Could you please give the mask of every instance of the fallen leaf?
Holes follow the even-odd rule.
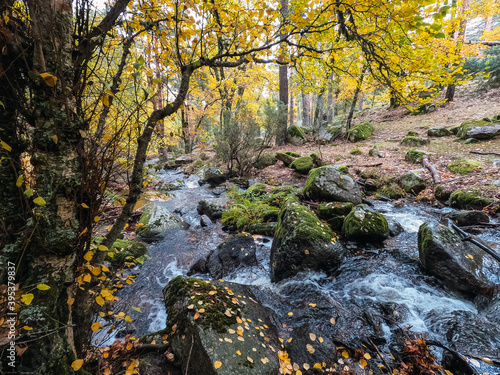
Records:
[[[74,371],[78,371],[82,366],[84,361],[82,360],[84,359],[79,359],[72,362],[71,367],[72,367]]]
[[[220,361],[216,361],[214,364],[214,368],[217,369],[218,369],[222,366],[222,362]]]

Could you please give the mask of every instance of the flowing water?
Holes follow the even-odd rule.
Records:
[[[418,260],[417,235],[419,226],[426,221],[441,219],[450,209],[441,210],[418,204],[409,204],[397,209],[392,203],[373,202],[374,208],[385,215],[387,219],[399,223],[403,229],[402,233],[385,241],[384,247],[365,246],[361,249],[354,243],[347,244],[351,254],[333,277],[319,272],[304,272],[278,283],[271,283],[269,276],[269,257],[272,238],[256,236],[258,266],[238,269],[223,280],[255,286],[255,294],[276,313],[276,322],[287,324],[280,334],[293,337],[293,330],[304,324],[317,327],[343,341],[362,345],[358,337],[371,337],[389,356],[392,343],[405,331],[424,338],[446,343],[451,332],[463,330],[468,339],[489,341],[484,343],[471,343],[471,353],[477,357],[486,356],[500,359],[500,338],[490,337],[486,328],[489,324],[482,315],[484,301],[471,300],[445,287],[435,278],[425,273]],[[173,212],[177,212],[184,222],[182,226],[168,232],[164,238],[150,245],[148,251],[149,259],[129,272],[136,274],[136,282],[117,293],[120,300],[113,310],[126,312],[134,321],[121,327],[116,334],[95,337],[94,343],[107,346],[117,338],[129,333],[137,337],[165,328],[166,317],[162,289],[174,276],[186,274],[189,268],[200,255],[206,255],[228,236],[217,223],[202,229],[196,207],[200,200],[215,197],[209,186],[198,186],[199,177],[192,175],[188,177],[176,171],[160,171],[157,179],[181,185],[168,200],[153,200],[152,204],[161,205]],[[489,230],[480,236],[495,250],[500,253],[500,234],[498,230]],[[500,370],[471,358],[471,364],[480,373],[497,374]],[[483,323],[472,325],[468,333],[467,322],[462,322],[465,328],[449,328],[466,319]],[[337,320],[334,326],[324,327],[325,313]],[[439,359],[441,352],[437,348],[433,354]],[[484,346],[488,349],[486,353],[480,353]],[[500,280],[500,273],[491,276]],[[487,256],[486,262],[495,262]],[[206,278],[207,274],[196,276]]]

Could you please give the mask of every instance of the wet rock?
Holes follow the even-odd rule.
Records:
[[[458,174],[465,175],[471,173],[474,169],[479,167],[483,165],[483,163],[481,162],[469,159],[464,159],[460,160],[456,160],[448,164],[447,167],[451,172]]]
[[[387,221],[383,215],[373,210],[366,205],[358,205],[349,213],[344,221],[342,231],[347,239],[365,242],[377,242],[382,241],[389,236],[389,229]]]
[[[468,191],[468,192],[461,190],[456,190],[450,195],[449,202],[450,206],[455,208],[468,209],[468,210],[472,209],[481,210],[485,207],[493,203],[493,199],[483,198],[480,192]]]
[[[361,140],[364,140],[371,136],[373,132],[375,129],[373,125],[369,122],[364,122],[353,127],[349,130],[347,132],[347,136],[349,140],[353,142],[357,142]]]
[[[491,272],[484,265],[483,258],[486,253],[474,244],[466,241],[462,241],[460,236],[451,229],[437,222],[423,223],[419,228],[418,237],[419,258],[426,270],[441,280],[447,285],[457,290],[471,294],[480,294],[487,295],[491,294],[498,285],[486,275]]]
[[[214,196],[219,196],[225,193],[226,192],[226,188],[221,186],[219,186],[217,187],[212,190],[212,194],[216,195]]]
[[[497,293],[491,301],[489,305],[485,311],[483,313],[487,320],[494,324],[498,327],[500,327],[500,293]]]
[[[351,202],[354,204],[361,204],[361,192],[357,183],[349,176],[344,174],[332,165],[317,168],[310,171],[308,178],[303,189],[303,193],[308,199],[324,201],[330,201]]]
[[[326,220],[330,227],[335,230],[340,230],[346,217],[351,211],[354,207],[353,203],[347,202],[330,202],[328,203],[322,203],[318,205],[317,212],[318,216],[323,219]]]
[[[303,174],[308,174],[309,172],[313,167],[313,160],[310,156],[306,156],[304,157],[300,157],[296,159],[290,164],[290,168],[291,168],[297,171],[298,173]]]
[[[394,220],[390,219],[391,220],[387,220],[388,224],[389,232],[390,237],[394,237],[404,232],[404,229],[400,223]]]
[[[209,198],[199,201],[197,208],[197,212],[201,215],[207,215],[210,219],[214,220],[221,219],[223,210],[227,208],[228,200],[225,196],[220,198]]]
[[[136,232],[143,240],[155,240],[164,236],[168,231],[180,227],[183,220],[162,206],[151,204],[146,207],[138,222]]]
[[[200,223],[201,227],[206,227],[212,224],[212,222],[210,218],[206,215],[202,215],[200,218]]]
[[[277,352],[280,346],[276,329],[272,322],[272,312],[258,301],[250,286],[216,281],[210,283],[206,281],[178,276],[169,283],[163,291],[168,316],[167,327],[172,332],[169,337],[173,352],[182,362],[183,372],[189,374],[218,375],[276,375],[279,371]],[[262,334],[248,335],[247,332],[262,332]],[[259,330],[254,329],[258,326]]]
[[[435,186],[434,190],[434,194],[435,198],[443,201],[447,201],[450,197],[453,192],[454,191],[450,188],[444,185],[439,184]]]
[[[275,232],[275,238],[271,250],[271,281],[278,281],[292,276],[302,270],[322,270],[330,272],[339,267],[345,255],[345,249],[333,231],[326,225],[322,223],[310,209],[299,204],[296,199],[289,199],[283,206]]]
[[[208,168],[204,170],[202,179],[200,179],[199,184],[202,185],[207,183],[214,187],[221,184],[222,183],[227,180],[227,176],[221,169],[211,167],[213,168]]]
[[[160,374],[181,375],[183,374],[179,366],[176,366],[169,361],[164,353],[156,352],[148,352],[150,353],[141,354],[139,358],[139,373],[142,375],[156,375]]]
[[[211,252],[210,253],[205,255],[206,256],[201,256],[198,258],[196,260],[191,266],[188,271],[187,274],[189,276],[196,274],[204,274],[208,273],[207,267],[208,257],[210,256]]]
[[[402,187],[407,193],[411,193],[417,195],[423,190],[424,190],[426,186],[425,182],[420,175],[420,170],[414,170],[406,173],[401,177],[401,183],[400,181]]]
[[[427,135],[430,137],[442,137],[449,136],[452,134],[450,130],[449,130],[444,127],[440,126],[436,126],[429,129],[428,128]]]
[[[458,211],[450,214],[449,218],[453,221],[459,226],[469,226],[476,225],[482,223],[489,223],[489,218],[487,214],[482,211]]]
[[[243,189],[245,189],[249,187],[249,181],[247,178],[241,177],[236,177],[229,179],[229,182],[233,183]]]
[[[216,279],[224,277],[232,272],[241,266],[252,266],[257,264],[256,251],[256,246],[252,236],[240,234],[223,242],[217,248],[209,257],[207,263],[207,270],[211,277]]]
[[[176,158],[174,162],[176,167],[177,167],[193,163],[194,161],[192,155],[184,155],[177,158]]]

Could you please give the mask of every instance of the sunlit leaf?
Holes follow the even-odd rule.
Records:
[[[95,332],[101,327],[100,322],[96,322],[92,324],[91,328],[93,332]]]
[[[35,287],[38,287],[36,288],[43,291],[51,289],[49,288],[51,287],[45,284],[39,284]]]
[[[35,296],[31,293],[27,293],[29,294],[24,294],[21,296],[21,300],[24,304],[29,305],[30,305],[34,297]]]
[[[57,81],[57,77],[51,74],[47,73],[41,73],[40,75],[42,78],[45,84],[51,87],[53,87],[56,85]]]
[[[84,361],[82,360],[84,359],[79,359],[72,362],[71,366],[75,372],[79,370],[82,366]]]
[[[90,262],[92,260],[94,253],[92,251],[88,251],[84,256],[84,258],[85,260]]]
[[[71,306],[74,304],[75,301],[75,298],[68,298],[67,303],[70,307]]]
[[[45,206],[46,204],[45,200],[41,197],[38,197],[34,199],[33,202],[37,205],[41,207]]]
[[[11,146],[9,146],[6,142],[2,141],[0,141],[0,143],[3,149],[7,150],[9,153],[12,149]]]
[[[23,175],[19,175],[18,179],[17,177],[16,185],[17,187],[21,187],[24,181],[24,177]]]
[[[102,296],[97,296],[96,299],[96,303],[101,306],[103,306],[105,301],[104,300]]]
[[[216,361],[214,364],[214,368],[217,369],[218,369],[222,366],[222,362],[220,361]]]

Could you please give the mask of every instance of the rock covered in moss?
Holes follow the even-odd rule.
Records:
[[[381,157],[380,150],[379,146],[376,144],[368,151],[369,156],[374,157]]]
[[[301,157],[301,154],[293,151],[286,151],[285,154],[291,156],[295,158],[297,158]]]
[[[429,129],[428,128],[427,135],[430,137],[442,137],[449,136],[452,134],[449,130],[442,126],[437,126]]]
[[[297,171],[298,173],[303,174],[308,174],[309,172],[313,167],[313,161],[311,157],[309,156],[303,156],[305,157],[300,157],[296,159],[290,164],[290,168],[291,168]]]
[[[357,125],[353,127],[349,130],[347,132],[347,136],[350,141],[356,142],[362,140],[364,140],[371,136],[375,128],[374,127],[370,122],[364,122],[362,123]]]
[[[301,145],[305,143],[305,134],[302,128],[296,125],[291,125],[287,130],[287,141],[292,144],[295,145]]]
[[[248,197],[255,197],[265,195],[269,186],[267,184],[261,183],[255,183],[248,187],[247,189],[243,194]]]
[[[417,195],[423,190],[424,190],[426,186],[425,181],[420,175],[420,170],[413,170],[404,174],[401,178],[400,182],[402,187],[407,193],[411,193]]]
[[[440,184],[439,184],[435,186],[434,190],[434,194],[435,198],[443,201],[447,201],[450,197],[453,192],[450,188],[444,185]]]
[[[174,355],[182,362],[183,373],[211,375],[252,375],[256,374],[273,375],[279,373],[279,364],[277,353],[280,347],[277,330],[272,322],[272,312],[263,306],[254,294],[250,286],[218,281],[210,282],[200,279],[178,276],[169,282],[163,291],[167,313],[167,327],[170,333],[169,338]],[[262,334],[247,335],[246,332],[262,332]]]
[[[408,131],[407,136],[419,137],[417,136],[420,134],[417,134],[419,133],[413,130],[409,130],[411,131]]]
[[[419,146],[424,145],[429,143],[429,141],[428,139],[424,139],[416,136],[405,136],[400,142],[401,145],[410,146],[414,147],[415,146]]]
[[[257,265],[256,250],[256,245],[251,235],[240,234],[226,240],[222,243],[209,255],[207,263],[207,270],[211,277],[217,279],[222,278],[233,272],[240,266],[252,266]]]
[[[473,294],[490,294],[497,285],[488,278],[483,259],[486,253],[474,244],[466,241],[462,241],[460,236],[451,229],[437,222],[423,223],[419,228],[418,237],[418,245],[420,261],[425,268],[432,274],[454,289]]]
[[[450,196],[449,201],[449,205],[454,208],[471,209],[481,210],[485,207],[493,203],[493,199],[484,198],[480,192],[467,191],[459,190],[455,190]]]
[[[312,159],[315,166],[320,167],[324,165],[324,163],[320,157],[321,156],[317,153],[312,153],[310,156]]]
[[[257,169],[264,169],[272,165],[276,164],[278,160],[277,160],[275,156],[270,154],[262,154],[257,158],[253,164],[253,166]]]
[[[462,122],[462,124],[449,130],[453,131],[451,132],[456,132],[457,137],[461,139],[466,139],[471,137],[467,135],[470,129],[476,128],[476,129],[484,126],[488,126],[492,125],[491,121],[488,119],[479,119],[477,120],[469,120]]]
[[[248,228],[248,232],[251,234],[267,235],[270,236],[274,235],[274,233],[276,228],[277,222],[263,222],[265,223],[260,223],[250,224]]]
[[[473,211],[466,210],[458,211],[450,213],[449,218],[453,221],[459,226],[471,226],[483,223],[489,223],[489,217],[485,212],[472,210]]]
[[[277,160],[279,160],[283,162],[287,167],[295,160],[294,157],[291,156],[285,153],[279,152],[277,152],[275,156]]]
[[[464,175],[471,173],[474,169],[479,167],[483,165],[481,162],[469,159],[460,159],[462,160],[457,160],[450,162],[447,166],[448,169],[453,173]]]
[[[352,155],[362,155],[362,151],[359,149],[356,148],[350,151],[351,156]]]
[[[405,161],[417,164],[421,164],[423,159],[423,156],[428,154],[426,151],[414,149],[410,149],[406,154],[405,157]]]
[[[349,213],[354,208],[354,204],[347,202],[329,202],[327,203],[322,203],[318,205],[317,212],[318,216],[323,219],[327,221],[331,228],[335,230],[340,230],[346,217]]]
[[[132,261],[145,255],[147,251],[147,246],[142,242],[129,240],[117,239],[109,250],[115,255],[112,258],[108,256],[106,259],[114,265],[122,265],[126,261]]]
[[[349,176],[340,172],[334,165],[329,165],[310,170],[307,180],[303,189],[303,194],[309,199],[324,201],[352,202],[354,204],[361,204],[361,190],[355,181]]]
[[[168,231],[176,228],[181,225],[182,219],[168,210],[164,207],[157,205],[148,205],[141,216],[137,225],[136,226],[136,233],[144,240],[155,240],[164,236]]]
[[[202,171],[202,178],[199,182],[200,186],[207,183],[214,187],[222,183],[228,179],[227,174],[223,172],[220,168],[216,168],[210,167],[212,168],[207,168]]]
[[[357,206],[348,214],[343,223],[342,231],[346,237],[351,240],[370,242],[375,242],[382,241],[389,236],[389,229],[387,220],[383,215],[371,209],[366,205],[361,204]]]
[[[204,199],[199,202],[197,206],[197,212],[201,215],[207,215],[211,219],[215,221],[216,220],[221,218],[223,212],[226,208],[229,200],[225,197],[221,197],[219,198],[210,198]]]
[[[310,209],[299,204],[297,199],[289,199],[283,206],[275,232],[275,236],[271,250],[271,280],[276,282],[294,275],[303,270],[323,270],[327,272],[332,272],[340,266],[345,256],[345,248],[337,239],[336,235],[327,225],[322,223]]]

